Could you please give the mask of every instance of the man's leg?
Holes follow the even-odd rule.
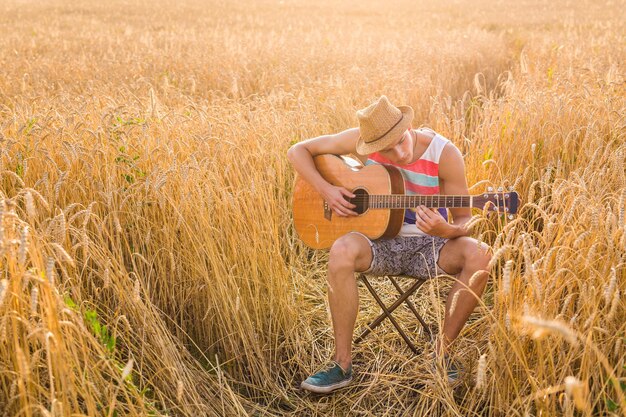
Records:
[[[438,355],[445,354],[449,346],[458,335],[478,303],[478,299],[482,294],[486,285],[489,273],[487,269],[491,256],[488,251],[489,247],[483,243],[479,244],[477,240],[467,237],[461,237],[447,241],[440,251],[438,264],[440,268],[449,273],[457,275],[457,281],[453,284],[446,301],[446,305],[443,329],[443,340],[437,342],[436,351]],[[478,273],[470,285],[470,280],[477,271]],[[471,288],[472,292],[468,291],[467,287]]]
[[[355,271],[367,271],[372,261],[372,250],[369,241],[362,235],[355,233],[350,233],[335,241],[330,250],[328,269],[328,296],[334,331],[336,348],[334,359],[344,369],[348,369],[351,363],[352,336],[358,311],[358,292],[355,275]]]

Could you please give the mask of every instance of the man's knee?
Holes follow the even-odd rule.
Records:
[[[482,270],[487,270],[491,257],[488,245],[475,239],[464,236],[463,247],[464,268],[465,267],[475,271]]]
[[[329,268],[332,269],[339,267],[353,266],[357,255],[357,251],[355,249],[353,244],[351,244],[349,240],[343,237],[334,242],[330,249],[329,258]]]
[[[332,272],[338,269],[345,269],[349,268],[354,271],[356,268],[356,263],[362,249],[357,240],[359,238],[351,235],[346,235],[335,241],[330,250],[329,257],[329,270]]]

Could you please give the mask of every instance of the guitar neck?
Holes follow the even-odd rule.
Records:
[[[415,208],[419,206],[425,206],[431,208],[453,208],[472,207],[473,203],[473,196],[469,195],[411,195],[391,194],[389,195],[369,195],[367,204],[370,209],[404,209]]]

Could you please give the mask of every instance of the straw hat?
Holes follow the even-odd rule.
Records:
[[[355,148],[359,154],[365,155],[377,152],[385,148],[400,138],[402,134],[406,129],[410,128],[414,113],[412,108],[408,106],[401,106],[397,107],[391,104],[386,96],[382,95],[377,101],[365,108],[357,111],[357,116],[359,120],[360,137]]]

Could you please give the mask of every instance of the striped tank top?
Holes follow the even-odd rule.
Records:
[[[391,165],[399,169],[404,179],[405,191],[406,195],[427,195],[440,194],[439,181],[439,160],[444,147],[450,140],[429,129],[423,129],[431,131],[435,134],[426,150],[420,158],[411,164],[405,165],[397,165],[384,157],[378,153],[374,153],[369,155],[365,165],[378,164],[386,164]],[[405,213],[404,221],[399,236],[410,236],[423,235],[426,234],[415,225],[415,211],[407,209]],[[448,220],[447,211],[444,207],[438,210],[446,220]]]

